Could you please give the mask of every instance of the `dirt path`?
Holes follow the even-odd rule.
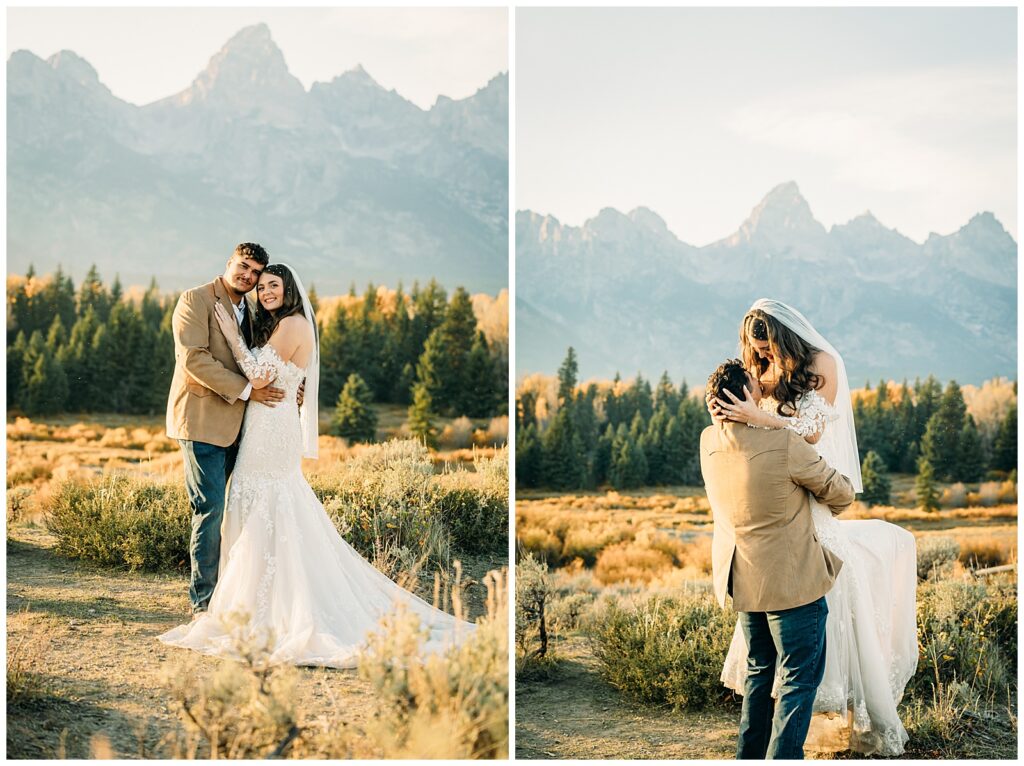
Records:
[[[583,637],[571,636],[556,645],[556,651],[564,660],[550,679],[542,681],[516,681],[516,757],[534,759],[733,759],[738,714],[725,711],[693,714],[675,713],[632,703],[600,678],[596,661]]]
[[[213,670],[221,660],[166,647],[155,636],[188,619],[187,580],[181,575],[130,574],[68,560],[53,553],[54,538],[38,527],[19,526],[7,532],[7,629],[8,653],[20,646],[43,686],[43,692],[7,708],[7,753],[9,758],[90,757],[90,738],[101,732],[110,740],[114,758],[150,757],[163,736],[178,726],[162,678],[188,656],[204,670]],[[354,670],[301,669],[298,706],[312,717],[328,711],[331,695],[343,701],[346,719],[357,726],[373,714],[373,696]],[[466,562],[467,573],[478,582],[487,570],[503,564],[498,558],[480,557]],[[468,610],[474,619],[481,613],[485,595],[483,585],[472,584],[467,592]]]

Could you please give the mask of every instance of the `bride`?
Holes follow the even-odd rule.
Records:
[[[248,406],[224,516],[219,580],[206,612],[160,636],[162,642],[219,656],[237,657],[238,621],[244,622],[244,636],[269,643],[270,662],[353,668],[369,634],[375,630],[381,617],[400,605],[417,616],[428,633],[426,651],[440,652],[468,638],[475,626],[435,608],[392,581],[360,556],[340,535],[301,472],[302,457],[317,458],[319,358],[314,316],[309,298],[294,270],[283,264],[272,264],[260,275],[253,350],[246,347],[235,320],[218,304],[217,319],[242,370],[256,389],[272,383],[285,390],[284,401],[275,407]],[[306,379],[303,407],[295,406],[297,388]]]
[[[880,520],[839,520],[811,497],[812,514],[819,541],[844,562],[832,590],[826,596],[829,612],[826,624],[826,669],[814,703],[814,714],[806,742],[808,749],[831,752],[849,749],[859,753],[892,756],[902,754],[908,735],[896,711],[905,687],[917,668],[918,653],[916,637],[916,552],[913,534],[897,526]],[[790,428],[814,446],[823,459],[850,479],[858,493],[863,490],[849,384],[842,358],[797,310],[777,300],[758,299],[743,319],[740,336],[744,363],[768,395],[759,402],[713,399],[708,402],[712,416],[746,423],[753,428]],[[739,694],[743,692],[748,651],[742,632],[737,625],[721,677],[724,684]]]

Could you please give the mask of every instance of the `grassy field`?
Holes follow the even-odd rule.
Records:
[[[527,758],[733,758],[740,701],[730,696],[677,710],[659,703],[645,703],[613,686],[598,656],[613,610],[637,615],[638,626],[650,617],[646,606],[661,598],[695,604],[710,590],[712,522],[706,497],[699,487],[670,487],[628,492],[600,491],[572,494],[517,491],[516,530],[519,555],[535,558],[547,575],[530,574],[519,568],[516,603],[542,595],[548,644],[546,656],[538,659],[537,612],[517,616],[517,756]],[[931,514],[912,508],[913,476],[895,476],[892,506],[869,508],[858,503],[840,518],[883,518],[911,530],[918,539],[919,562],[941,564],[919,588],[919,605],[936,600],[936,589],[994,587],[993,594],[1012,593],[1015,630],[1016,572],[975,576],[974,569],[1017,563],[1017,522],[1016,487],[966,487],[963,495],[990,505],[948,507]],[[966,691],[943,678],[936,696],[908,693],[900,712],[912,736],[906,758],[1016,757],[1016,679],[1009,688]],[[665,676],[669,671],[647,655],[648,668],[637,664],[631,683],[642,688],[645,677]],[[714,687],[722,661],[709,650],[705,666],[692,672],[706,674]],[[946,499],[959,497],[959,488],[944,487]],[[637,652],[647,640],[636,637],[631,645]],[[965,696],[951,701],[949,689]]]
[[[502,541],[496,541],[492,552],[451,549],[441,576],[450,583],[456,559],[462,566],[462,603],[465,617],[483,625],[465,653],[453,661],[433,659],[418,676],[405,666],[419,650],[410,626],[393,625],[379,654],[352,670],[291,668],[263,671],[165,646],[155,636],[189,619],[187,565],[156,571],[131,571],[58,554],[59,540],[47,523],[47,511],[73,487],[83,488],[119,476],[128,477],[127,488],[181,483],[181,461],[177,445],[162,436],[162,421],[109,415],[81,420],[70,416],[36,423],[20,418],[8,423],[7,608],[7,753],[12,758],[209,757],[217,746],[222,757],[265,757],[281,746],[286,757],[496,757],[507,751],[507,600],[500,572],[508,564]],[[500,475],[474,473],[474,458],[500,456],[495,447],[475,446],[431,452],[426,458],[437,472],[430,486],[444,487],[443,498],[464,498],[479,490],[501,498]],[[303,469],[327,490],[344,488],[344,467],[380,450],[322,435],[319,461],[306,463]],[[431,601],[435,589],[432,565],[421,566],[413,585],[421,596]],[[187,708],[205,710],[199,721],[214,721],[219,735],[202,732],[191,721]],[[358,495],[372,517],[373,496]],[[359,476],[347,480],[367,486]]]

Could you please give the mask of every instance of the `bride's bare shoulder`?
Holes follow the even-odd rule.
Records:
[[[818,391],[830,404],[834,403],[838,388],[837,365],[833,356],[825,351],[817,351],[811,361],[811,372],[819,377],[822,383]]]

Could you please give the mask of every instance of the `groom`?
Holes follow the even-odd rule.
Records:
[[[731,595],[749,651],[737,750],[737,759],[801,759],[817,688],[823,678],[825,654],[825,623],[828,611],[824,596],[832,587],[843,562],[818,543],[811,514],[808,491],[837,515],[855,499],[851,481],[825,463],[812,447],[790,429],[762,429],[726,420],[705,428],[700,439],[701,468],[714,521],[712,549],[713,583],[716,596],[724,608],[726,593]],[[708,380],[707,392],[724,400],[726,390],[743,400],[748,392],[755,403],[762,396],[757,380],[748,374],[739,360],[729,360],[718,367]],[[773,715],[772,690],[778,661],[781,684]]]
[[[186,291],[178,299],[172,321],[175,350],[175,367],[167,405],[166,428],[168,437],[179,441],[183,453],[187,493],[192,514],[190,549],[191,576],[189,592],[193,615],[206,611],[217,581],[220,553],[220,533],[227,483],[234,465],[242,420],[247,400],[273,406],[283,399],[284,391],[271,386],[255,390],[238,368],[233,353],[217,323],[213,307],[219,302],[237,318],[246,342],[252,344],[252,311],[245,298],[270,260],[265,249],[256,243],[239,243],[221,275],[209,283]]]

